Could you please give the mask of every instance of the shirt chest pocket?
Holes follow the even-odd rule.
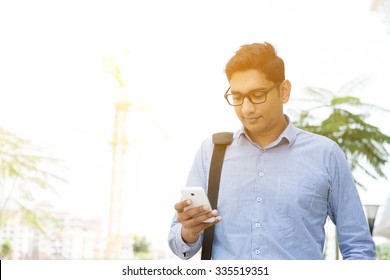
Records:
[[[276,197],[276,211],[280,214],[288,216],[294,218],[302,218],[308,216],[313,206],[316,193],[317,184],[316,180],[312,178],[310,180],[301,177],[300,179],[288,176],[281,176],[278,181],[278,185]]]

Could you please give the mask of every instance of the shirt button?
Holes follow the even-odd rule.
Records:
[[[256,201],[257,199],[257,202],[261,202],[262,198],[261,200],[261,197],[257,197]]]
[[[257,249],[255,252],[258,256],[260,254],[260,250]]]
[[[260,227],[260,223],[256,223],[256,227],[259,228]]]
[[[259,176],[261,177],[265,174],[263,172],[259,172]]]

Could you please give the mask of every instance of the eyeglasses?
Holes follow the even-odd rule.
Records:
[[[243,104],[245,98],[248,98],[251,103],[256,104],[260,104],[266,102],[267,98],[267,94],[269,93],[276,87],[282,83],[282,81],[280,81],[269,88],[267,89],[256,89],[244,94],[233,92],[232,92],[230,86],[224,95],[225,98],[229,104],[229,105],[234,106],[239,106]]]

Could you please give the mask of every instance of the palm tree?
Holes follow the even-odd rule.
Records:
[[[307,110],[303,110],[299,113],[299,117],[295,124],[298,127],[308,131],[323,135],[337,142],[345,154],[348,162],[352,171],[361,170],[370,177],[375,179],[382,178],[387,179],[383,169],[388,160],[389,153],[387,149],[390,140],[390,136],[385,134],[375,125],[368,123],[369,112],[378,111],[389,113],[390,111],[375,105],[364,103],[358,98],[351,95],[352,92],[364,84],[364,80],[358,79],[348,83],[335,93],[326,89],[314,87],[310,87],[306,88],[306,93],[312,98],[308,99],[300,99],[300,101],[311,101],[314,105]],[[365,189],[363,185],[355,179],[357,185]]]
[[[37,148],[32,146],[30,142],[20,138],[4,129],[0,127],[0,229],[6,224],[8,220],[12,219],[17,215],[21,215],[21,222],[26,225],[32,227],[45,235],[45,228],[50,224],[56,220],[38,206],[37,207],[34,192],[36,189],[47,190],[54,190],[50,183],[52,179],[65,181],[48,170],[53,163],[58,163],[58,160],[42,156],[37,153]],[[0,244],[2,248],[0,257],[4,258],[12,249],[6,239],[4,244]]]

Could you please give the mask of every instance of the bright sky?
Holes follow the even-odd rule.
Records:
[[[134,102],[148,111],[134,111],[129,116],[128,179],[124,195],[124,226],[127,231],[145,235],[156,244],[167,250],[166,241],[174,204],[180,196],[179,190],[184,184],[195,153],[202,140],[213,132],[238,129],[240,125],[236,119],[233,111],[221,97],[228,86],[223,70],[227,61],[242,44],[266,41],[273,43],[285,61],[287,78],[293,83],[292,97],[298,97],[306,86],[323,87],[335,91],[348,82],[360,77],[370,77],[367,86],[354,94],[369,102],[390,108],[388,76],[390,61],[390,25],[385,22],[383,14],[370,11],[371,1],[339,0],[315,1],[266,0],[208,1],[153,0],[139,1],[0,1],[0,126],[31,141],[42,149],[43,154],[63,160],[65,166],[59,171],[70,183],[57,187],[58,195],[48,198],[56,207],[75,213],[81,217],[105,219],[108,213],[108,199],[111,171],[111,152],[109,142],[113,131],[114,103],[120,92],[118,85],[103,69],[103,57],[114,56],[123,70],[128,92]],[[367,180],[371,191],[361,196],[364,202],[380,203],[389,188],[387,181],[374,182]],[[371,118],[385,132],[390,134],[390,126],[381,115]],[[297,109],[297,103],[291,102],[285,109]]]

